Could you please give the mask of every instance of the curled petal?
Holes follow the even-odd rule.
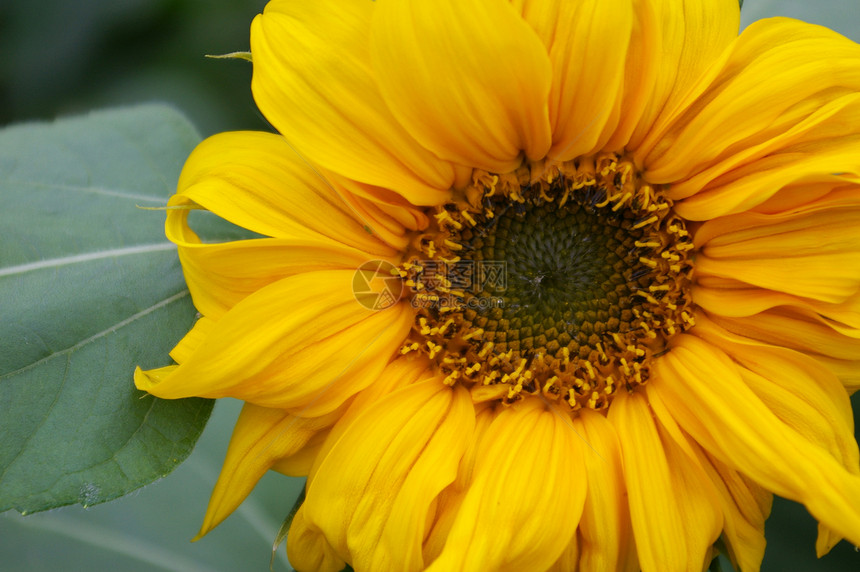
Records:
[[[386,365],[385,369],[375,378],[371,384],[357,393],[322,445],[316,460],[308,476],[308,485],[312,483],[319,466],[333,446],[337,443],[344,434],[351,431],[352,423],[370,407],[394,391],[421,381],[425,381],[436,377],[435,373],[430,369],[430,361],[424,356],[411,353],[395,359]]]
[[[278,238],[315,238],[320,235],[370,253],[390,253],[392,249],[371,234],[372,228],[365,224],[325,178],[306,163],[281,136],[260,132],[234,132],[215,135],[205,140],[192,152],[181,173],[176,196],[171,199],[168,226],[186,224],[187,207],[200,206],[237,225],[266,236]],[[177,231],[176,236],[191,236]]]
[[[476,404],[476,421],[474,430],[469,437],[459,468],[457,477],[437,498],[433,525],[424,544],[424,552],[425,562],[432,562],[440,555],[448,538],[449,534],[472,480],[477,453],[481,450],[483,441],[490,436],[488,432],[495,417],[494,409],[486,404]]]
[[[724,351],[743,368],[739,371],[749,386],[766,405],[784,422],[826,448],[834,455],[843,459],[847,467],[860,471],[857,445],[853,435],[853,415],[850,400],[836,377],[820,365],[815,359],[794,350],[743,337],[725,330],[703,316],[692,333]]]
[[[197,320],[192,328],[170,352],[170,357],[179,364],[187,361],[208,336],[217,321],[210,318],[202,317]]]
[[[323,533],[306,521],[306,506],[302,505],[294,516],[288,533],[286,550],[291,564],[300,572],[341,572],[347,564],[337,553],[327,540]]]
[[[300,160],[281,137],[264,133],[238,132],[220,134],[207,139],[196,148],[184,167],[176,196],[171,199],[166,221],[166,234],[178,247],[184,273],[196,307],[205,316],[217,319],[246,296],[284,277],[303,272],[339,268],[354,269],[371,259],[395,260],[399,251],[389,246],[406,232],[394,222],[385,229],[389,243],[382,242],[374,228],[351,203],[363,200],[345,191],[340,195],[330,183]],[[189,216],[196,208],[204,208],[229,221],[259,233],[274,237],[215,244],[203,242],[189,224]]]
[[[718,498],[723,520],[723,534],[728,550],[728,554],[735,566],[743,570],[759,570],[763,558],[766,543],[764,533],[764,523],[770,511],[772,495],[736,471],[728,467],[708,454],[678,426],[670,411],[657,392],[648,392],[649,402],[657,418],[675,442],[679,446],[702,467]]]
[[[218,244],[190,243],[169,234],[170,238],[179,245],[179,254],[185,277],[195,306],[202,315],[217,320],[246,297],[283,278],[309,272],[335,270],[339,269],[353,272],[367,262],[380,258],[322,237],[315,240],[291,239],[257,239]],[[395,258],[382,260],[395,262]]]

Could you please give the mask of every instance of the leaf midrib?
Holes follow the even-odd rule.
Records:
[[[131,323],[163,307],[181,299],[189,295],[189,291],[185,289],[123,320],[67,348],[57,351],[21,368],[6,373],[0,374],[0,381],[7,378],[20,374],[49,360],[67,353],[70,354],[79,349],[95,341],[100,338],[110,334]]]
[[[17,275],[32,271],[103,259],[138,254],[170,250],[175,248],[175,244],[168,242],[158,243],[98,251],[42,260],[8,267],[0,267],[0,277]]]
[[[2,181],[4,185],[24,186],[37,189],[79,192],[89,193],[126,199],[164,204],[166,201],[165,197],[119,191],[107,188],[95,186],[89,186],[73,185],[53,183],[43,183],[31,181],[11,179],[6,179]]]

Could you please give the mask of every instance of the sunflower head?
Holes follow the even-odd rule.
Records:
[[[423,350],[435,361],[447,384],[465,383],[486,398],[494,395],[506,404],[532,394],[566,405],[571,409],[606,409],[618,388],[630,390],[650,379],[649,360],[667,350],[669,338],[693,326],[690,293],[692,239],[661,189],[640,181],[632,164],[612,154],[554,165],[532,165],[504,175],[475,171],[472,183],[450,202],[436,208],[429,228],[416,235],[401,271],[412,292],[412,304],[418,309],[416,326],[400,352]]]
[[[860,386],[860,46],[827,30],[783,18],[759,22],[739,35],[737,0],[377,0],[299,2],[274,0],[251,26],[255,101],[279,133],[226,133],[203,142],[186,164],[167,222],[201,318],[171,354],[178,364],[135,374],[137,386],[161,397],[234,397],[245,401],[201,534],[229,515],[268,469],[307,477],[307,496],[289,528],[288,552],[298,570],[484,570],[703,570],[719,546],[739,569],[756,571],[764,558],[764,526],[773,493],[802,502],[821,523],[816,550],[823,555],[843,536],[860,545],[860,461],[848,394]],[[263,237],[225,244],[206,244],[187,224],[187,211],[209,210]]]

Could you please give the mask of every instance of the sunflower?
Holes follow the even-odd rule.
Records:
[[[209,137],[189,157],[167,216],[167,236],[177,244],[189,289],[202,317],[170,354],[178,364],[135,374],[136,386],[162,398],[231,397],[245,401],[200,534],[205,534],[234,510],[268,469],[308,477],[306,498],[291,523],[287,551],[298,570],[492,570],[702,570],[720,548],[742,571],[759,570],[765,545],[763,529],[773,493],[803,503],[820,523],[817,550],[821,556],[843,537],[860,545],[860,472],[849,395],[860,383],[860,46],[827,29],[783,18],[757,22],[740,34],[738,0],[481,0],[275,1],[251,25],[255,102],[279,133],[235,132]],[[233,242],[205,244],[187,223],[193,209],[205,209],[263,237]]]

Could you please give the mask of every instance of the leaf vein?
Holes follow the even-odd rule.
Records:
[[[37,366],[52,359],[57,356],[68,353],[69,354],[101,338],[106,336],[135,321],[161,308],[179,300],[189,295],[189,290],[182,290],[182,291],[151,306],[127,318],[100,332],[65,349],[56,352],[28,365],[0,376],[0,380],[17,375]]]
[[[124,192],[96,186],[89,187],[85,186],[54,183],[43,183],[32,181],[28,181],[11,179],[7,179],[3,182],[8,185],[14,185],[25,186],[38,189],[54,190],[78,192],[91,193],[105,196],[109,196],[128,199],[138,201],[161,203],[165,203],[165,197],[153,196],[144,194]]]
[[[172,242],[159,243],[105,250],[54,258],[2,268],[0,268],[0,277],[21,274],[31,271],[62,266],[107,258],[113,258],[123,256],[170,250],[176,247]]]

